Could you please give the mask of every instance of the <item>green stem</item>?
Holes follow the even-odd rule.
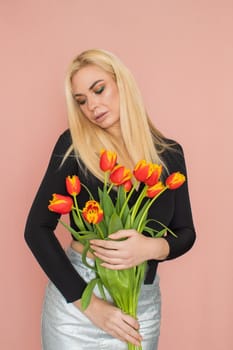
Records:
[[[109,194],[112,189],[114,185],[115,184],[111,184],[107,191],[107,194]]]
[[[125,208],[131,197],[138,184],[138,181],[136,181],[133,185],[133,186],[128,195],[126,198],[126,199],[123,206],[122,207],[120,214],[120,218],[121,218],[125,209]]]
[[[107,185],[109,180],[109,171],[106,171],[104,174],[104,191],[108,190],[107,189]]]
[[[136,202],[133,207],[132,216],[132,222],[134,222],[136,215],[141,204],[143,199],[144,199],[148,186],[146,184],[144,188],[145,189],[143,189],[138,198]]]
[[[95,224],[96,227],[100,234],[100,238],[104,240],[105,239],[104,234],[99,225],[97,224]]]
[[[80,211],[78,206],[77,197],[75,194],[74,197],[73,195],[75,205],[75,209],[80,220],[81,221],[83,221],[81,215],[80,216]]]
[[[82,187],[86,188],[85,189],[88,193],[90,197],[90,198],[94,200],[94,198],[92,194],[88,188],[85,184],[81,183]]]
[[[140,221],[139,222],[137,230],[140,232],[141,228],[141,226],[147,214],[149,209],[158,197],[169,188],[166,185],[163,190],[158,193],[150,202],[149,200],[147,207],[146,207],[144,212],[142,216]]]

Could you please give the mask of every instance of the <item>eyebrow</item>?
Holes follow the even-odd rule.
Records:
[[[92,90],[95,86],[97,84],[100,82],[105,81],[102,79],[100,80],[98,80],[93,83],[89,88],[89,90]],[[84,94],[78,93],[73,95],[75,96],[73,97],[81,96]]]

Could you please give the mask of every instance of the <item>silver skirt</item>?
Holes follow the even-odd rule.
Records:
[[[127,350],[127,344],[113,337],[97,327],[72,303],[68,303],[52,282],[49,282],[46,291],[42,313],[42,350],[93,350],[107,350],[111,349],[116,350]],[[143,350],[157,350],[160,330],[161,302],[159,283],[159,278],[157,275],[152,285],[147,285],[143,284],[141,290],[138,306],[137,315],[140,326],[140,333],[143,337],[142,346]],[[80,254],[71,248],[69,248],[67,254],[72,264],[85,281],[88,282],[95,277],[95,272],[83,265]],[[97,286],[93,292],[99,297],[101,297]],[[112,301],[112,300],[106,290],[107,300]],[[88,264],[93,264],[93,260],[87,258]]]

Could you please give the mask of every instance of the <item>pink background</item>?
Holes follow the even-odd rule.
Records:
[[[232,175],[233,53],[233,0],[170,0],[164,1],[106,0],[90,1],[68,0],[20,0],[9,0],[0,2],[1,70],[1,176],[1,248],[0,349],[40,350],[40,313],[44,287],[47,280],[26,246],[23,237],[25,221],[31,203],[47,164],[49,155],[56,139],[67,125],[63,83],[66,68],[73,56],[85,49],[99,47],[115,52],[133,72],[141,89],[150,114],[158,127],[168,136],[179,141],[184,146],[188,167],[193,211],[198,237],[195,247],[186,255],[174,261],[161,264],[160,271],[163,300],[163,313],[160,350],[233,349],[232,323],[233,305],[232,251],[233,237],[231,218]],[[57,232],[64,245],[68,245],[68,234]]]

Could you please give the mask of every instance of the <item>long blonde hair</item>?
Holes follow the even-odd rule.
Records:
[[[144,159],[148,161],[164,165],[159,153],[167,147],[162,135],[154,126],[148,116],[145,109],[140,92],[132,75],[122,62],[113,54],[104,50],[95,49],[85,51],[76,57],[71,63],[67,71],[65,87],[69,126],[72,139],[72,147],[67,151],[66,157],[73,149],[78,161],[81,160],[90,171],[99,179],[103,180],[103,173],[99,168],[99,156],[100,150],[104,148],[115,152],[125,161],[124,165],[130,167],[130,164],[136,164],[139,160]],[[111,75],[117,85],[119,93],[120,109],[120,121],[122,138],[124,145],[124,150],[120,149],[118,144],[108,132],[92,123],[84,116],[80,108],[73,96],[72,87],[72,79],[75,73],[87,65],[95,65]]]

